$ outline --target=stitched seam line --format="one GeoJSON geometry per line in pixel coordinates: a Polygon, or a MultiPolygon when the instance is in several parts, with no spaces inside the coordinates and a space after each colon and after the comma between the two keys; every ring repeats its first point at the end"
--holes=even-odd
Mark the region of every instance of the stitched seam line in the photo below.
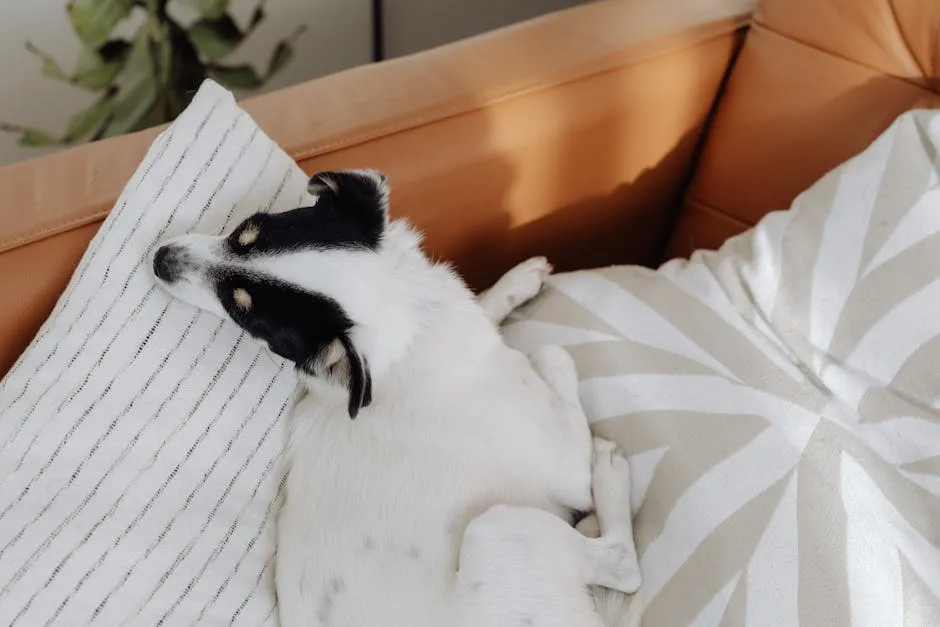
{"type": "Polygon", "coordinates": [[[43,228],[29,233],[22,236],[0,241],[0,254],[5,253],[28,244],[34,243],[41,240],[103,220],[110,213],[109,209],[104,211],[99,210],[91,214],[72,219],[43,228]]]}
{"type": "Polygon", "coordinates": [[[900,37],[905,50],[909,57],[909,59],[923,76],[928,76],[926,69],[923,67],[917,59],[903,32],[898,14],[893,2],[888,1],[888,9],[895,26],[900,37]]]}
{"type": "Polygon", "coordinates": [[[739,30],[747,25],[748,21],[743,18],[735,18],[729,25],[692,42],[678,44],[644,55],[634,57],[628,62],[567,78],[543,81],[496,96],[482,102],[454,107],[369,131],[347,138],[314,146],[292,154],[296,160],[303,161],[334,150],[346,148],[396,134],[402,131],[420,127],[490,107],[514,99],[527,96],[540,91],[562,86],[612,73],[684,50],[696,48],[713,42],[739,30]]]}
{"type": "Polygon", "coordinates": [[[715,214],[746,229],[753,227],[757,223],[747,221],[701,200],[693,195],[686,198],[686,203],[697,209],[702,210],[706,212],[715,214]]]}
{"type": "Polygon", "coordinates": [[[762,22],[756,21],[751,25],[753,29],[763,31],[798,45],[871,71],[883,76],[917,88],[927,94],[938,95],[936,91],[923,84],[909,78],[889,73],[882,69],[876,68],[834,51],[824,48],[812,43],[777,30],[762,22]]]}
{"type": "Polygon", "coordinates": [[[937,5],[934,12],[933,26],[930,45],[931,55],[931,73],[932,75],[936,68],[935,54],[936,55],[938,39],[938,30],[940,30],[940,5],[937,5]]]}

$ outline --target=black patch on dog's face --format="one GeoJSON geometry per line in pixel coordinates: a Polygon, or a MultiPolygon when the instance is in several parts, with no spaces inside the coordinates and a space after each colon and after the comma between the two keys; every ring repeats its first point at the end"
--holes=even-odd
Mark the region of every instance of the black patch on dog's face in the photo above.
{"type": "Polygon", "coordinates": [[[266,342],[272,352],[292,362],[299,371],[315,376],[318,361],[334,341],[340,341],[348,363],[349,416],[354,419],[362,407],[368,406],[372,399],[371,375],[365,360],[355,349],[350,339],[350,334],[353,324],[338,303],[325,295],[310,293],[271,278],[231,269],[222,268],[212,271],[212,279],[217,297],[232,320],[252,336],[266,342]]]}
{"type": "Polygon", "coordinates": [[[308,182],[308,189],[318,196],[316,204],[279,213],[258,213],[244,220],[227,238],[227,246],[234,255],[241,257],[279,253],[311,248],[322,249],[344,249],[355,248],[375,250],[378,246],[387,223],[387,189],[384,176],[378,173],[365,174],[354,171],[316,173],[308,182]]]}

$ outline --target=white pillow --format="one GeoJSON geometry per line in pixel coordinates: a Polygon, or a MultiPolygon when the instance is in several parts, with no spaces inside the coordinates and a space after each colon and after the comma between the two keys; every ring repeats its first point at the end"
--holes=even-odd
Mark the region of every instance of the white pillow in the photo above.
{"type": "Polygon", "coordinates": [[[189,108],[157,139],[90,246],[56,308],[0,386],[0,624],[7,625],[244,625],[277,624],[272,564],[275,557],[274,517],[284,470],[281,460],[285,416],[296,384],[294,373],[242,334],[236,326],[171,299],[153,283],[149,255],[157,241],[192,230],[217,233],[257,209],[288,209],[306,200],[306,176],[236,105],[231,94],[209,81],[199,91],[189,108]]]}
{"type": "Polygon", "coordinates": [[[798,198],[790,211],[770,214],[756,228],[727,242],[719,252],[697,252],[690,261],[672,261],[656,272],[637,267],[617,267],[553,277],[546,293],[518,314],[505,330],[509,343],[526,350],[548,342],[566,345],[578,362],[582,401],[596,431],[616,441],[630,454],[634,481],[635,530],[644,584],[631,601],[631,616],[645,625],[801,625],[853,626],[940,625],[940,199],[940,114],[931,110],[905,114],[868,149],[821,180],[798,198]]]}

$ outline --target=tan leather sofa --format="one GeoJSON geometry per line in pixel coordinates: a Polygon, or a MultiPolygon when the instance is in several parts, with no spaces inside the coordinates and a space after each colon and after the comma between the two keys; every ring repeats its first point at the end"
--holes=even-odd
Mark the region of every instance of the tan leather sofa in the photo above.
{"type": "MultiPolygon", "coordinates": [[[[547,254],[560,270],[616,263],[656,264],[666,258],[720,245],[724,239],[749,227],[768,211],[782,208],[827,170],[863,148],[903,110],[937,104],[940,18],[940,0],[762,0],[754,13],[753,0],[607,0],[586,5],[418,55],[345,72],[245,101],[249,113],[307,170],[373,165],[389,173],[395,214],[409,216],[426,234],[431,254],[453,259],[474,287],[484,286],[511,263],[532,254],[547,254]]],[[[0,374],[8,369],[49,312],[90,240],[159,129],[153,129],[0,169],[0,287],[0,374]]]]}

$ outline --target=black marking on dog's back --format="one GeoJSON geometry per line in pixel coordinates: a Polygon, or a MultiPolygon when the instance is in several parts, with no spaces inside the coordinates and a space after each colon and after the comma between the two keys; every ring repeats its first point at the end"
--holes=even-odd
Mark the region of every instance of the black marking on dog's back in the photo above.
{"type": "Polygon", "coordinates": [[[355,248],[376,250],[387,222],[387,190],[382,175],[371,176],[352,172],[323,172],[312,176],[308,187],[319,195],[316,204],[279,213],[258,213],[246,219],[228,236],[228,246],[235,255],[245,257],[308,249],[344,249],[355,248]],[[241,237],[246,233],[250,233],[250,237],[241,237]]]}

